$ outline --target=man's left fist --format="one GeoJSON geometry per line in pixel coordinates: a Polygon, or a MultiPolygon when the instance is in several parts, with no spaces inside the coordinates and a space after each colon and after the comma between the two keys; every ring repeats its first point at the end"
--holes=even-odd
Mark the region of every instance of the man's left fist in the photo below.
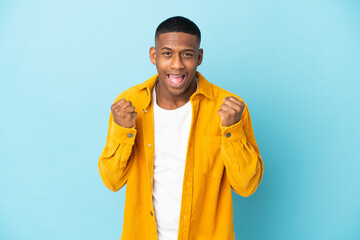
{"type": "Polygon", "coordinates": [[[228,127],[240,121],[245,105],[245,104],[236,98],[231,96],[232,97],[227,97],[223,100],[223,104],[220,106],[220,110],[218,110],[218,115],[220,116],[221,120],[221,126],[228,127]]]}

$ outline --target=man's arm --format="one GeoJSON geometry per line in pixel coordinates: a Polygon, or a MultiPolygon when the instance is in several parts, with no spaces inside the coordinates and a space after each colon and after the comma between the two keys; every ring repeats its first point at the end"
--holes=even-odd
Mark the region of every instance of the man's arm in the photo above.
{"type": "Polygon", "coordinates": [[[137,114],[134,107],[131,102],[124,99],[122,99],[112,104],[111,110],[108,133],[105,147],[99,159],[98,163],[100,175],[105,185],[112,191],[118,191],[126,182],[132,164],[131,157],[133,156],[132,151],[136,136],[135,121],[137,114]]]}
{"type": "Polygon", "coordinates": [[[221,154],[226,170],[227,176],[231,186],[236,193],[242,196],[249,196],[254,193],[261,181],[263,173],[263,164],[253,131],[249,112],[245,104],[235,97],[228,97],[224,99],[222,104],[218,113],[221,119],[222,143],[221,150],[221,154]]]}

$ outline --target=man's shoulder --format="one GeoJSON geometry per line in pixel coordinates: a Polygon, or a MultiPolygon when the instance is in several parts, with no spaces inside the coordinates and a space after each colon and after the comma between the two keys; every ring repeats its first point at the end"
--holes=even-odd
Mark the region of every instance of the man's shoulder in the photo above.
{"type": "Polygon", "coordinates": [[[241,101],[244,102],[244,100],[234,93],[224,89],[211,82],[204,77],[201,73],[197,72],[197,76],[199,80],[199,92],[203,94],[208,97],[206,98],[207,100],[218,102],[216,103],[221,103],[224,98],[231,96],[235,97],[241,101]]]}
{"type": "Polygon", "coordinates": [[[116,102],[121,99],[125,99],[129,101],[135,100],[135,99],[143,96],[147,96],[147,93],[148,89],[151,89],[155,83],[157,78],[157,74],[153,76],[145,81],[130,88],[120,93],[116,98],[114,102],[116,102]]]}
{"type": "Polygon", "coordinates": [[[117,101],[123,98],[127,99],[127,98],[136,96],[137,95],[141,93],[141,85],[144,83],[140,83],[140,84],[135,85],[130,88],[125,90],[119,94],[115,100],[116,101],[117,101]]]}
{"type": "Polygon", "coordinates": [[[217,101],[221,101],[227,97],[233,96],[234,97],[245,103],[245,102],[241,97],[234,93],[220,87],[213,83],[209,82],[210,85],[213,92],[214,99],[217,101]]]}

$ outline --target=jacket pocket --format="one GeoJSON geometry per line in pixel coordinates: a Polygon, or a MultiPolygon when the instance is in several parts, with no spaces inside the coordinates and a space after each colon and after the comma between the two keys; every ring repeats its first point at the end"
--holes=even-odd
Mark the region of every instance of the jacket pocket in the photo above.
{"type": "Polygon", "coordinates": [[[221,136],[204,136],[203,139],[202,160],[202,168],[203,174],[209,177],[216,178],[221,178],[223,174],[224,169],[224,165],[222,160],[221,157],[221,146],[222,140],[221,136]]]}

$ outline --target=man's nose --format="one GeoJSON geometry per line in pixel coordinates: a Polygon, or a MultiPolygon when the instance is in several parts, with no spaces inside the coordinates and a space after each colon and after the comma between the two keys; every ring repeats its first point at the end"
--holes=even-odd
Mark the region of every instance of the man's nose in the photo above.
{"type": "Polygon", "coordinates": [[[182,56],[176,55],[172,58],[171,65],[170,67],[173,69],[183,69],[184,67],[184,65],[182,61],[181,57],[182,56]]]}

